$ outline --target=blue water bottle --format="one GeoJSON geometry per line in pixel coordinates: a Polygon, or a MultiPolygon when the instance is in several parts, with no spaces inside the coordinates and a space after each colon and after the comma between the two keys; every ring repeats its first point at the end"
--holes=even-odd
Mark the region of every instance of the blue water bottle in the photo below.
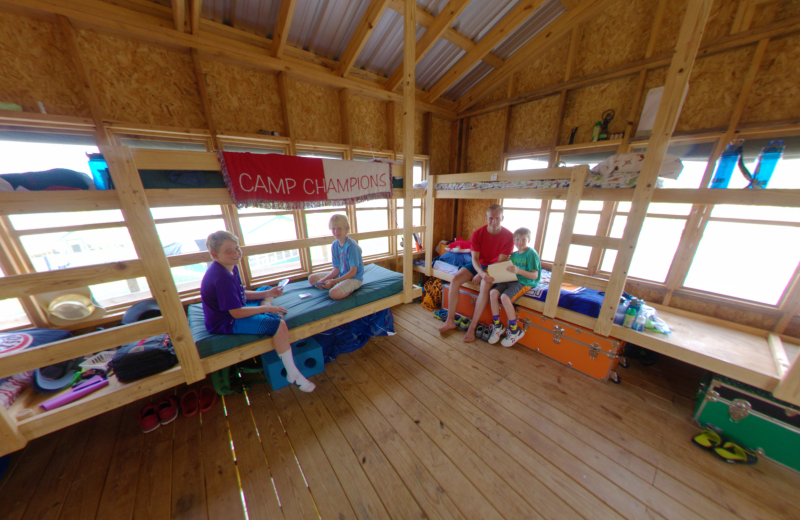
{"type": "Polygon", "coordinates": [[[717,165],[717,168],[711,183],[710,188],[715,189],[723,189],[727,188],[732,177],[732,174],[742,152],[742,146],[743,140],[734,140],[727,146],[725,151],[721,155],[717,165]]]}
{"type": "Polygon", "coordinates": [[[757,160],[753,176],[753,180],[750,187],[754,189],[762,189],[766,188],[778,162],[782,157],[785,148],[781,139],[769,143],[761,152],[757,160]]]}

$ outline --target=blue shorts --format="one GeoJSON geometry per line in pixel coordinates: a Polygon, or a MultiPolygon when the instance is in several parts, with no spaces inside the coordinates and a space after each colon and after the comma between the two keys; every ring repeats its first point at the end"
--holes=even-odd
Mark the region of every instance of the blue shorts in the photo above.
{"type": "MultiPolygon", "coordinates": [[[[282,320],[280,315],[272,313],[263,313],[240,319],[235,319],[232,332],[235,334],[243,334],[260,335],[269,337],[274,336],[278,329],[282,320]]],[[[259,306],[260,300],[253,300],[246,303],[246,307],[259,306]]],[[[271,288],[266,286],[257,290],[265,290],[271,288]]]]}
{"type": "MultiPolygon", "coordinates": [[[[473,277],[477,275],[478,274],[476,270],[472,264],[468,265],[462,267],[466,269],[473,275],[473,277]]],[[[486,266],[481,265],[481,266],[484,271],[489,268],[486,266]]]]}

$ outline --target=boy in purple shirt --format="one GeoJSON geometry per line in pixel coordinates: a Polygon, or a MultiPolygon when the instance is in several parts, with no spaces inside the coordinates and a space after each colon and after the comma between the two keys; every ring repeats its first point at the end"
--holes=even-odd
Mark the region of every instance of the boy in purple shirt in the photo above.
{"type": "Polygon", "coordinates": [[[273,298],[282,294],[282,289],[277,287],[261,291],[249,291],[244,289],[239,273],[238,264],[242,256],[237,237],[228,231],[217,231],[208,236],[206,245],[214,261],[204,275],[201,286],[201,298],[203,307],[205,326],[209,332],[219,334],[253,334],[273,337],[273,344],[286,369],[288,382],[297,384],[302,392],[312,392],[316,386],[301,374],[294,363],[289,337],[288,328],[281,316],[287,312],[286,308],[271,305],[273,298]]]}

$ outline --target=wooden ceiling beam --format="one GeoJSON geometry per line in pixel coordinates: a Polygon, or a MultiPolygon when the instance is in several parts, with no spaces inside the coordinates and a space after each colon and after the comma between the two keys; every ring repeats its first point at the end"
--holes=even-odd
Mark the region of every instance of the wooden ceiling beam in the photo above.
{"type": "Polygon", "coordinates": [[[298,0],[281,0],[280,8],[276,25],[273,35],[271,53],[273,57],[280,58],[285,49],[297,1],[298,0]]]}
{"type": "Polygon", "coordinates": [[[372,0],[339,61],[340,65],[334,74],[344,77],[348,75],[358,56],[372,33],[381,17],[388,6],[389,0],[372,0]]]}
{"type": "Polygon", "coordinates": [[[457,112],[461,112],[471,107],[490,93],[514,72],[530,62],[535,56],[543,54],[553,45],[567,35],[576,26],[601,12],[612,0],[583,0],[579,6],[560,16],[545,29],[541,31],[526,44],[505,61],[504,66],[493,71],[461,97],[456,107],[457,112]]]}
{"type": "MultiPolygon", "coordinates": [[[[215,60],[227,61],[276,72],[286,72],[306,81],[338,88],[350,88],[352,92],[384,101],[401,101],[402,95],[384,90],[381,86],[358,79],[345,78],[335,75],[328,69],[298,60],[277,59],[265,53],[263,48],[219,37],[210,38],[204,35],[197,36],[175,30],[173,21],[143,14],[97,0],[0,0],[0,6],[8,6],[38,13],[66,16],[73,23],[121,36],[183,50],[195,49],[205,56],[215,60]]],[[[450,109],[418,100],[416,106],[418,110],[434,112],[449,120],[455,119],[455,113],[450,109]]]]}
{"type": "Polygon", "coordinates": [[[173,20],[175,25],[175,29],[182,32],[184,31],[185,19],[185,0],[171,0],[173,20]]]}
{"type": "Polygon", "coordinates": [[[190,22],[191,34],[198,35],[200,30],[200,23],[202,7],[202,0],[190,0],[190,6],[189,4],[190,14],[190,22]]]}
{"type": "Polygon", "coordinates": [[[470,51],[441,77],[430,89],[425,99],[428,103],[434,101],[446,91],[470,70],[482,57],[486,55],[496,46],[507,37],[518,27],[538,10],[545,0],[525,0],[517,5],[482,38],[471,51],[470,51]]]}
{"type": "MultiPolygon", "coordinates": [[[[450,27],[448,27],[444,32],[442,36],[445,40],[468,52],[472,50],[476,44],[472,40],[460,33],[450,27]]],[[[432,15],[417,7],[416,12],[416,23],[429,30],[435,19],[432,15]]],[[[504,64],[504,60],[491,53],[489,53],[481,59],[494,68],[499,68],[504,64]]],[[[402,15],[404,2],[401,0],[392,0],[389,4],[389,8],[402,15]]]]}
{"type": "MultiPolygon", "coordinates": [[[[436,17],[416,44],[415,55],[416,59],[415,66],[442,36],[469,4],[471,0],[451,0],[445,7],[436,17]]],[[[386,85],[386,90],[393,91],[400,83],[402,79],[404,63],[401,63],[390,76],[386,85]]]]}

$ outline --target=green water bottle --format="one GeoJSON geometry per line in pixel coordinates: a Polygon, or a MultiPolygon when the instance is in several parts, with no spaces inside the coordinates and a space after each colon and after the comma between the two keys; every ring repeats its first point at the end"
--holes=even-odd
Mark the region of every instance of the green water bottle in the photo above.
{"type": "Polygon", "coordinates": [[[595,123],[593,130],[591,142],[597,142],[599,139],[602,123],[599,121],[595,123]]]}

